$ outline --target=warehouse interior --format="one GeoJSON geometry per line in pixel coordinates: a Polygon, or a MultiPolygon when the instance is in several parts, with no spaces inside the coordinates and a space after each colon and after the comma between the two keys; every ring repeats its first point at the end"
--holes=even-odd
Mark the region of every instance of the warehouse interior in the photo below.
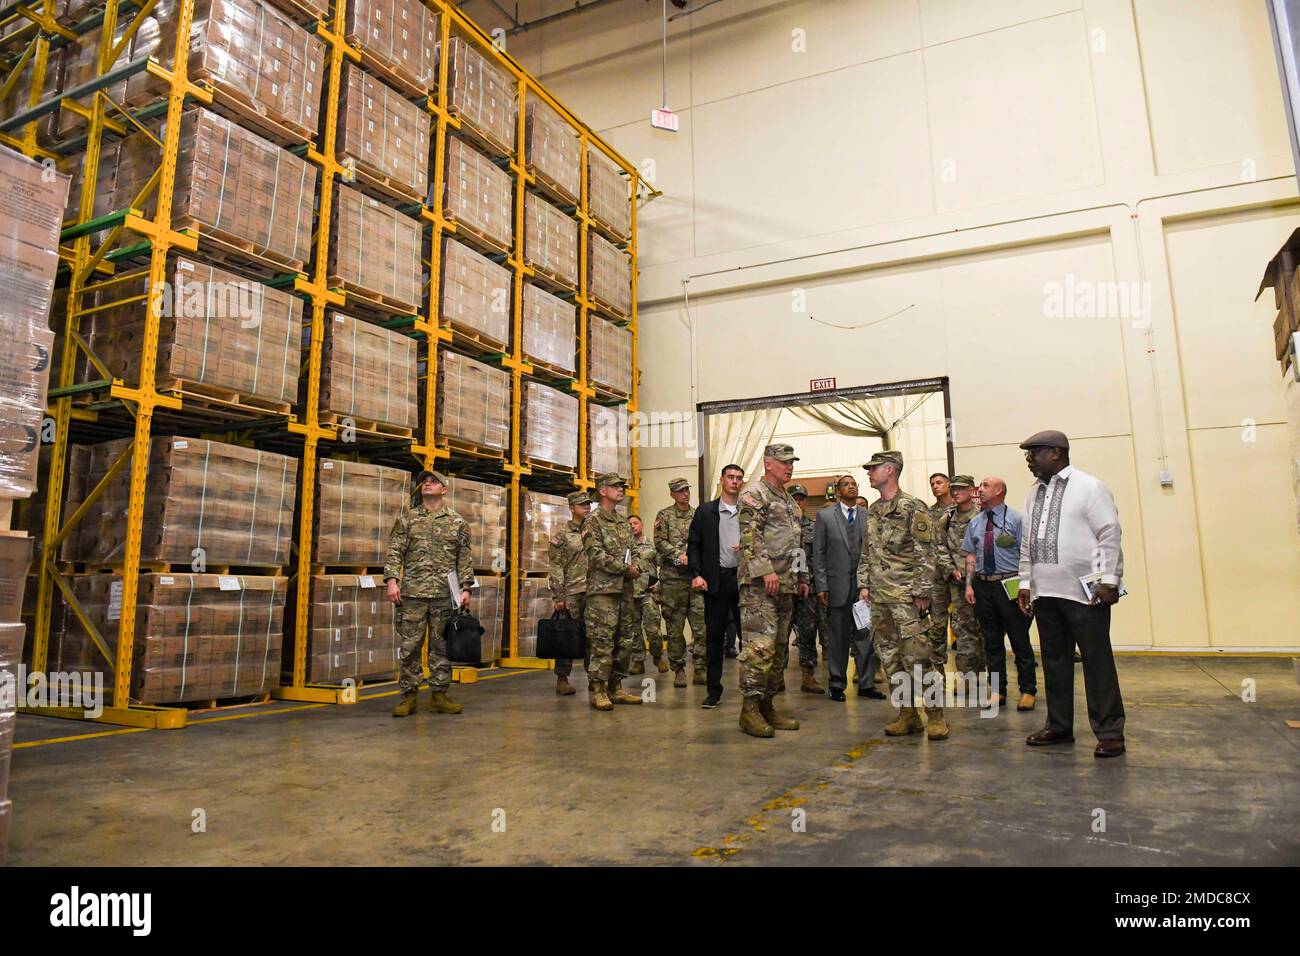
{"type": "MultiPolygon", "coordinates": [[[[1297,182],[1300,28],[1278,0],[0,0],[0,275],[15,294],[0,309],[8,356],[0,359],[0,863],[10,867],[733,866],[1264,867],[1300,864],[1300,191],[1297,182]],[[1002,482],[1007,506],[1025,514],[1044,485],[1026,468],[1026,436],[1068,435],[1068,464],[1105,484],[1122,528],[1122,586],[1103,640],[1123,691],[1122,759],[1096,759],[1096,689],[1075,648],[1073,743],[1025,746],[1049,721],[1040,615],[1029,634],[1044,679],[1030,708],[960,704],[956,649],[947,660],[946,736],[885,731],[907,703],[861,696],[856,648],[837,702],[822,626],[808,693],[800,636],[786,626],[766,701],[801,727],[763,740],[743,729],[755,651],[720,658],[721,703],[704,684],[705,637],[687,615],[681,664],[663,585],[651,594],[657,617],[614,617],[611,655],[591,640],[603,623],[586,594],[586,660],[574,658],[566,695],[561,658],[542,656],[567,546],[599,551],[602,514],[640,517],[657,565],[626,588],[630,608],[689,564],[685,536],[660,544],[682,478],[698,521],[732,463],[744,470],[747,508],[773,462],[792,463],[809,529],[836,509],[837,481],[851,475],[867,505],[895,501],[872,484],[894,455],[897,489],[930,507],[933,476],[1002,482]],[[465,538],[429,597],[411,590],[396,528],[433,501],[463,519],[465,538]],[[424,600],[439,636],[462,584],[480,631],[446,652],[417,643],[418,713],[393,716],[411,694],[402,627],[424,600]],[[601,658],[640,706],[598,708],[601,658]],[[458,713],[426,710],[444,665],[458,713]],[[440,808],[415,828],[412,807],[440,808]]],[[[741,509],[742,573],[756,527],[741,509]]],[[[1028,537],[1016,572],[1028,598],[1028,537]]]]}

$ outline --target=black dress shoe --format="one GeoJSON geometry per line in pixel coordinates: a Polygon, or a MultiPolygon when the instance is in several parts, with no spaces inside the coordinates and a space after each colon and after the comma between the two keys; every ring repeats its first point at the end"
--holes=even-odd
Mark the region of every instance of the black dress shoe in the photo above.
{"type": "Polygon", "coordinates": [[[719,704],[720,700],[720,696],[709,694],[700,706],[704,709],[715,709],[719,704]]]}
{"type": "Polygon", "coordinates": [[[1047,727],[1027,737],[1026,743],[1031,746],[1042,746],[1075,742],[1073,736],[1047,727]]]}
{"type": "Polygon", "coordinates": [[[838,702],[845,702],[846,698],[843,690],[835,689],[831,689],[828,693],[829,699],[838,702]]]}
{"type": "Polygon", "coordinates": [[[1094,751],[1094,757],[1099,758],[1117,757],[1122,755],[1127,751],[1123,740],[1108,739],[1099,741],[1094,751]]]}
{"type": "Polygon", "coordinates": [[[729,646],[724,649],[724,658],[733,658],[737,657],[737,653],[734,647],[729,646]]]}
{"type": "Polygon", "coordinates": [[[886,695],[874,687],[864,688],[859,687],[857,691],[857,696],[871,699],[880,700],[886,699],[886,695]]]}

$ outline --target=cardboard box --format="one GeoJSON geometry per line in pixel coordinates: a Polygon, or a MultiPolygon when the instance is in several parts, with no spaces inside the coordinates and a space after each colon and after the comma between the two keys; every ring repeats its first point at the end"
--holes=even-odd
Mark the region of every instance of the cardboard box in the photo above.
{"type": "Polygon", "coordinates": [[[408,336],[340,313],[329,313],[325,322],[320,389],[320,409],[332,416],[413,429],[417,421],[417,342],[408,336]]]}
{"type": "Polygon", "coordinates": [[[502,574],[507,570],[508,488],[453,475],[447,493],[447,502],[469,525],[473,562],[476,569],[502,574]]]}
{"type": "Polygon", "coordinates": [[[437,76],[436,47],[439,41],[439,15],[419,0],[349,0],[345,15],[345,38],[354,46],[360,48],[392,72],[405,83],[426,92],[434,88],[437,76]]]}
{"type": "Polygon", "coordinates": [[[596,150],[588,150],[588,213],[625,242],[630,237],[631,225],[631,192],[630,181],[606,158],[596,150]]]}
{"type": "MultiPolygon", "coordinates": [[[[19,623],[0,623],[0,690],[0,748],[0,801],[4,801],[7,794],[10,761],[19,696],[25,694],[26,688],[18,685],[19,672],[25,637],[25,626],[19,623]]],[[[3,821],[0,821],[0,859],[3,859],[4,847],[3,821]]],[[[0,813],[4,806],[0,804],[0,813]]]]}
{"type": "Polygon", "coordinates": [[[631,452],[625,406],[607,407],[590,403],[588,407],[588,472],[593,475],[612,472],[625,476],[631,476],[631,452]]]}
{"type": "Polygon", "coordinates": [[[58,259],[58,239],[67,199],[69,177],[4,147],[0,147],[0,281],[6,293],[0,303],[0,318],[7,323],[6,336],[18,323],[46,330],[58,259]]]}
{"type": "Polygon", "coordinates": [[[510,342],[512,272],[451,238],[443,238],[442,245],[440,294],[440,321],[458,331],[468,333],[488,344],[499,346],[504,350],[510,342]]]}
{"type": "Polygon", "coordinates": [[[577,397],[533,381],[525,381],[524,386],[524,456],[570,469],[576,469],[577,459],[579,405],[577,397]]]}
{"type": "Polygon", "coordinates": [[[410,502],[411,478],[405,470],[366,463],[324,458],[319,461],[316,489],[316,515],[313,560],[316,564],[331,566],[378,567],[384,564],[391,532],[397,519],[410,502]]]}
{"type": "Polygon", "coordinates": [[[528,193],[525,198],[525,230],[524,259],[526,264],[571,287],[576,287],[578,280],[578,226],[577,222],[534,194],[528,193]]]}
{"type": "Polygon", "coordinates": [[[514,239],[513,218],[513,182],[511,176],[461,138],[451,135],[447,138],[444,194],[444,214],[459,225],[503,248],[512,248],[514,239]]]}
{"type": "MultiPolygon", "coordinates": [[[[396,633],[394,607],[386,598],[382,576],[314,575],[311,580],[310,627],[307,679],[312,682],[336,683],[345,679],[370,680],[395,677],[399,669],[400,641],[396,633]]],[[[285,660],[288,670],[292,665],[292,642],[285,642],[285,660]]]]}
{"type": "Polygon", "coordinates": [[[523,329],[523,352],[529,360],[544,363],[552,369],[572,374],[576,368],[576,306],[530,283],[525,283],[523,287],[522,325],[523,329]]]}
{"type": "Polygon", "coordinates": [[[0,533],[0,625],[20,622],[22,605],[27,579],[33,556],[34,538],[16,533],[0,533]]]}
{"type": "Polygon", "coordinates": [[[422,226],[420,222],[375,199],[343,185],[338,185],[335,193],[329,257],[329,280],[332,285],[343,285],[373,297],[382,297],[399,307],[414,310],[418,309],[423,299],[422,226]]]}
{"type": "Polygon", "coordinates": [[[627,318],[631,313],[631,258],[595,232],[588,231],[588,290],[590,295],[620,318],[627,318]]]}
{"type": "Polygon", "coordinates": [[[470,610],[477,617],[484,629],[480,662],[486,664],[501,659],[503,651],[503,641],[508,589],[506,578],[491,576],[476,576],[479,587],[472,592],[470,610]]]}
{"type": "Polygon", "coordinates": [[[520,551],[521,567],[524,572],[549,574],[549,547],[550,537],[564,527],[570,519],[570,510],[565,498],[525,489],[521,494],[521,504],[522,512],[520,525],[521,543],[520,551]]]}
{"type": "Polygon", "coordinates": [[[510,442],[510,374],[446,349],[439,351],[436,423],[436,432],[440,439],[453,438],[485,448],[504,451],[510,442]]]}
{"type": "Polygon", "coordinates": [[[346,166],[350,164],[373,176],[388,179],[419,197],[427,196],[431,119],[430,114],[360,68],[349,64],[345,67],[340,92],[338,137],[335,156],[346,166]]]}
{"type": "Polygon", "coordinates": [[[0,315],[0,339],[9,344],[0,353],[0,497],[25,498],[32,494],[36,487],[41,425],[46,413],[46,398],[54,334],[42,325],[30,325],[22,317],[14,318],[0,315]]]}
{"type": "Polygon", "coordinates": [[[632,359],[632,338],[630,330],[618,326],[593,314],[589,319],[589,377],[592,382],[608,391],[621,396],[630,396],[633,378],[632,359]]]}
{"type": "Polygon", "coordinates": [[[448,66],[448,102],[453,114],[467,121],[490,141],[498,151],[512,159],[516,150],[518,109],[515,79],[474,46],[458,36],[450,38],[450,58],[448,66]]]}
{"type": "Polygon", "coordinates": [[[526,578],[521,581],[517,618],[517,627],[518,653],[520,657],[536,657],[537,625],[541,619],[552,617],[553,605],[547,578],[526,578]]]}
{"type": "Polygon", "coordinates": [[[581,145],[574,128],[548,104],[534,96],[526,98],[525,134],[526,163],[531,171],[565,199],[574,204],[578,204],[581,187],[581,145]]]}
{"type": "MultiPolygon", "coordinates": [[[[156,437],[152,440],[141,536],[141,561],[178,563],[191,568],[199,548],[207,567],[230,566],[272,567],[288,564],[293,526],[298,460],[273,453],[201,439],[156,437]]],[[[125,555],[130,466],[119,472],[63,544],[62,559],[96,565],[121,563],[125,555]]],[[[89,446],[74,446],[70,456],[68,494],[63,514],[69,515],[79,506],[82,495],[95,486],[122,449],[131,447],[131,437],[89,446]]]]}

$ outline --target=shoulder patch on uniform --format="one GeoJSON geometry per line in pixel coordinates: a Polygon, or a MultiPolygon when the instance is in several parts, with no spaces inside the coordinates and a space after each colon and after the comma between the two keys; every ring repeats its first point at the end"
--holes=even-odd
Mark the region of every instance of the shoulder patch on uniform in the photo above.
{"type": "Polygon", "coordinates": [[[913,519],[912,526],[913,534],[917,540],[924,542],[929,542],[931,534],[931,520],[927,512],[919,509],[915,514],[913,519]]]}
{"type": "Polygon", "coordinates": [[[752,508],[761,508],[763,503],[753,494],[748,491],[740,496],[740,500],[752,508]]]}

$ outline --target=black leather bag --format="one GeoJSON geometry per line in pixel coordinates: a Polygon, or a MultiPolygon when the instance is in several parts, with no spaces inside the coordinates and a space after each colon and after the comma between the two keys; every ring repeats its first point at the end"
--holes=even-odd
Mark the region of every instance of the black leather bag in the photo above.
{"type": "Polygon", "coordinates": [[[476,665],[482,663],[482,636],[485,630],[476,617],[466,610],[462,609],[450,616],[444,628],[443,634],[448,661],[476,665]]]}
{"type": "Polygon", "coordinates": [[[536,657],[546,659],[569,660],[586,658],[586,638],[584,621],[573,618],[567,609],[555,612],[551,618],[539,620],[536,648],[536,657]]]}

